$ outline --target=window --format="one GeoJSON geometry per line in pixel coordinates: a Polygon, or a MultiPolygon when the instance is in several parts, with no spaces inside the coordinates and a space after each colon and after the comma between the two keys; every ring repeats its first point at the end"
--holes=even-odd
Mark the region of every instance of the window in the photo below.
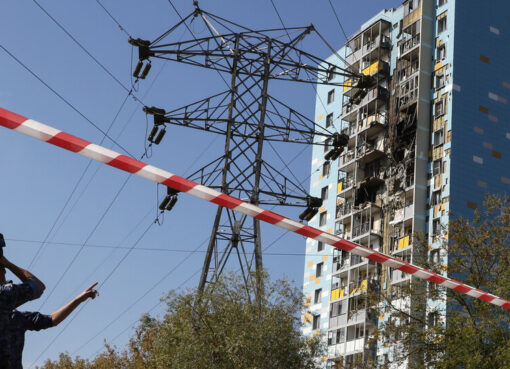
{"type": "Polygon", "coordinates": [[[329,151],[332,144],[332,139],[331,137],[325,140],[324,148],[323,152],[325,153],[329,151]]]}
{"type": "Polygon", "coordinates": [[[430,312],[428,315],[428,325],[431,326],[435,326],[437,325],[439,320],[439,316],[438,312],[434,311],[435,312],[430,312]]]}
{"type": "Polygon", "coordinates": [[[322,289],[316,289],[314,295],[314,304],[315,304],[319,303],[321,299],[322,289]]]}
{"type": "Polygon", "coordinates": [[[320,315],[313,315],[313,330],[320,329],[320,315]]]}
{"type": "Polygon", "coordinates": [[[439,189],[438,191],[434,191],[432,194],[431,204],[432,206],[439,205],[441,202],[441,192],[439,189]]]}
{"type": "Polygon", "coordinates": [[[325,162],[324,162],[323,166],[322,175],[325,176],[329,176],[330,170],[330,163],[331,162],[327,161],[325,162]]]}
{"type": "Polygon", "coordinates": [[[434,146],[438,146],[444,143],[444,136],[443,129],[438,129],[440,130],[435,131],[433,137],[433,144],[434,146]]]}
{"type": "Polygon", "coordinates": [[[316,278],[321,277],[323,269],[323,267],[324,263],[322,262],[317,264],[316,265],[316,278]]]}
{"type": "Polygon", "coordinates": [[[328,186],[326,186],[322,188],[321,193],[321,198],[323,201],[328,199],[328,186]]]}
{"type": "Polygon", "coordinates": [[[430,264],[434,265],[438,265],[440,260],[439,258],[440,256],[439,249],[435,249],[430,252],[430,264]]]}
{"type": "Polygon", "coordinates": [[[333,89],[328,92],[327,103],[329,104],[333,102],[334,100],[335,94],[335,90],[333,89]]]}
{"type": "Polygon", "coordinates": [[[438,20],[438,33],[441,33],[447,29],[447,16],[445,16],[438,20]]]}
{"type": "Polygon", "coordinates": [[[327,74],[327,80],[330,81],[334,79],[335,77],[336,68],[333,66],[329,68],[327,74]]]}
{"type": "Polygon", "coordinates": [[[441,229],[440,218],[435,218],[437,219],[433,219],[432,228],[432,232],[434,236],[439,235],[441,231],[441,229]]]}
{"type": "Polygon", "coordinates": [[[438,117],[444,114],[444,100],[440,100],[434,104],[434,117],[438,117]]]}
{"type": "Polygon", "coordinates": [[[327,219],[327,212],[325,211],[320,214],[320,218],[319,225],[322,226],[326,225],[327,219]]]}
{"type": "Polygon", "coordinates": [[[333,113],[331,113],[326,116],[326,128],[328,128],[332,126],[333,124],[333,113]]]}
{"type": "Polygon", "coordinates": [[[441,44],[437,49],[437,61],[440,61],[445,59],[446,57],[446,44],[441,44]]]}
{"type": "Polygon", "coordinates": [[[440,174],[441,172],[442,163],[441,159],[440,159],[433,161],[433,175],[435,176],[440,174]]]}
{"type": "Polygon", "coordinates": [[[324,249],[324,243],[322,241],[318,241],[317,250],[319,252],[323,251],[324,249]]]}
{"type": "Polygon", "coordinates": [[[445,5],[447,2],[447,0],[438,0],[438,7],[441,6],[445,5]]]}
{"type": "Polygon", "coordinates": [[[445,84],[445,75],[441,73],[435,76],[435,88],[438,89],[443,88],[445,84]]]}

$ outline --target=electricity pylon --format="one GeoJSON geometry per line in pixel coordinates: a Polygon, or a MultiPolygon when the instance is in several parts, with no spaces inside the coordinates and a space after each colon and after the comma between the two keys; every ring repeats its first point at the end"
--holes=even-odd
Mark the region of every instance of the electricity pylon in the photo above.
{"type": "MultiPolygon", "coordinates": [[[[169,60],[215,70],[230,77],[228,90],[177,109],[169,111],[153,107],[145,107],[146,113],[154,115],[154,127],[148,140],[157,144],[162,140],[167,124],[183,126],[225,135],[224,154],[190,176],[192,180],[248,201],[255,205],[264,204],[304,206],[308,209],[300,216],[305,220],[310,220],[317,212],[322,203],[321,199],[311,197],[296,183],[287,178],[263,159],[264,141],[273,141],[328,145],[331,149],[328,158],[333,160],[339,156],[348,139],[343,135],[318,126],[311,120],[268,94],[269,80],[282,80],[343,86],[345,79],[350,78],[349,86],[359,88],[361,93],[373,83],[370,77],[353,72],[349,67],[342,68],[297,48],[297,44],[315,30],[313,26],[255,31],[204,11],[195,4],[195,11],[153,41],[130,39],[130,43],[139,48],[139,61],[134,72],[135,77],[145,78],[151,66],[151,58],[169,60]],[[184,26],[189,29],[187,22],[202,21],[209,36],[185,41],[175,40],[184,26]],[[286,33],[290,42],[281,41],[286,33]],[[301,193],[293,194],[296,189],[301,193]]],[[[232,254],[236,256],[248,290],[257,293],[263,288],[261,281],[252,279],[252,271],[259,277],[262,270],[262,256],[260,224],[258,219],[251,220],[219,205],[217,209],[199,284],[200,291],[220,276],[232,254]]]]}

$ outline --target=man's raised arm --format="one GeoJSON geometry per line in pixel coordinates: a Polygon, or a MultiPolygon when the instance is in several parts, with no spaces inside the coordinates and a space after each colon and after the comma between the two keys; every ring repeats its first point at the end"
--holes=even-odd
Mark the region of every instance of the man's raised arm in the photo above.
{"type": "Polygon", "coordinates": [[[85,290],[83,292],[70,302],[56,311],[51,314],[51,317],[53,326],[57,326],[60,323],[72,313],[78,306],[89,298],[93,299],[99,294],[94,288],[98,283],[96,282],[85,290]]]}

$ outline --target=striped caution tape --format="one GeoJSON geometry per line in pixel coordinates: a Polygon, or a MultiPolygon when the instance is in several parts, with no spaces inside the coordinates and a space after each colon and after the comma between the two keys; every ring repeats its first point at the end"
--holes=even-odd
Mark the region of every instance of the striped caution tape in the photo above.
{"type": "Polygon", "coordinates": [[[361,245],[359,245],[323,231],[303,224],[283,216],[188,180],[184,178],[105,148],[41,123],[1,108],[0,109],[0,125],[95,160],[177,190],[239,212],[293,232],[328,244],[339,249],[350,252],[409,274],[421,279],[429,281],[510,310],[510,301],[425,269],[361,245]]]}

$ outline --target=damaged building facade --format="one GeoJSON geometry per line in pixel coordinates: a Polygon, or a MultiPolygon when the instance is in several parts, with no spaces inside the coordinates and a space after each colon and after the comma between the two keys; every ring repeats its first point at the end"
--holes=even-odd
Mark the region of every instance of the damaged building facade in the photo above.
{"type": "MultiPolygon", "coordinates": [[[[429,258],[446,265],[448,255],[440,255],[439,248],[451,214],[469,216],[482,201],[483,193],[508,193],[510,189],[510,110],[506,102],[510,93],[510,76],[499,73],[510,58],[510,51],[497,46],[507,44],[510,31],[503,17],[510,5],[500,0],[485,8],[475,1],[435,0],[407,0],[398,9],[384,10],[368,21],[328,61],[371,78],[376,84],[363,92],[351,80],[344,80],[344,87],[318,86],[315,118],[317,125],[342,134],[344,147],[338,159],[326,161],[325,156],[332,149],[329,142],[314,147],[312,160],[311,195],[323,198],[323,206],[308,224],[412,263],[415,233],[424,233],[428,238],[429,258]]],[[[325,368],[354,368],[356,360],[369,357],[381,364],[391,362],[393,349],[380,342],[369,344],[368,338],[387,319],[383,302],[375,309],[367,309],[367,291],[376,289],[393,299],[399,299],[399,289],[412,279],[409,275],[336,249],[312,239],[307,239],[303,289],[308,312],[303,315],[305,335],[323,335],[328,345],[328,355],[322,358],[325,368]]],[[[445,299],[429,301],[446,309],[447,303],[445,299]]],[[[445,315],[434,318],[434,324],[440,324],[446,320],[445,315]]],[[[392,367],[408,368],[405,361],[392,367]]],[[[409,308],[413,301],[407,300],[403,304],[409,308]]]]}

